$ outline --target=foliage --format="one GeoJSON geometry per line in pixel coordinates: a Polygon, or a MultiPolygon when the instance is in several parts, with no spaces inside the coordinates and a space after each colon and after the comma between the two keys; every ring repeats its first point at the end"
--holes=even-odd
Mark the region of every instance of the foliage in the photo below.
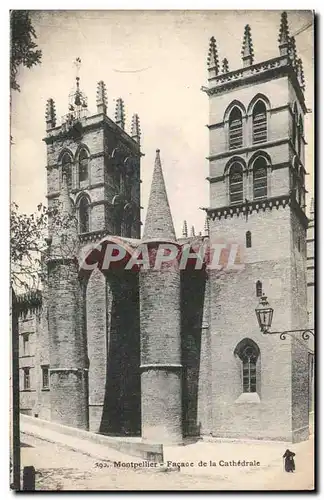
{"type": "Polygon", "coordinates": [[[10,225],[11,231],[10,238],[11,260],[11,282],[16,290],[22,290],[37,289],[40,283],[42,276],[42,256],[46,251],[47,246],[45,241],[48,219],[47,209],[41,204],[37,205],[38,213],[29,215],[19,213],[17,204],[12,202],[11,209],[10,225]]]}
{"type": "MultiPolygon", "coordinates": [[[[10,223],[11,229],[10,241],[11,255],[11,284],[17,293],[25,293],[28,299],[29,294],[36,291],[42,287],[42,283],[47,279],[46,259],[50,251],[55,252],[55,257],[64,259],[72,254],[76,256],[77,248],[77,241],[69,239],[67,236],[71,229],[76,229],[77,221],[76,217],[72,214],[68,214],[63,211],[59,202],[53,208],[49,209],[44,206],[40,203],[35,214],[28,215],[19,213],[18,205],[12,202],[11,209],[11,219],[10,223]],[[58,236],[59,243],[56,242],[55,249],[51,248],[48,231],[50,225],[58,236]]],[[[38,295],[34,300],[38,301],[38,295]]]]}
{"type": "Polygon", "coordinates": [[[10,23],[11,31],[11,47],[10,70],[10,85],[11,89],[20,91],[20,87],[16,80],[19,66],[23,65],[28,68],[41,62],[42,52],[41,50],[37,49],[37,45],[33,39],[37,37],[29,15],[29,11],[25,10],[13,10],[11,13],[10,23]]]}

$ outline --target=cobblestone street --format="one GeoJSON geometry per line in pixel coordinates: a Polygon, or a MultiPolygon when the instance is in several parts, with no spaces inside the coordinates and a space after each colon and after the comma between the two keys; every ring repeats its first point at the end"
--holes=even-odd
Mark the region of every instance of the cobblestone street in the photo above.
{"type": "MultiPolygon", "coordinates": [[[[297,453],[296,474],[288,474],[284,472],[281,455],[256,468],[228,467],[209,467],[205,469],[196,466],[192,468],[184,467],[179,471],[164,472],[147,468],[135,470],[115,467],[112,462],[98,460],[83,453],[71,450],[62,446],[47,442],[35,437],[24,435],[21,457],[23,466],[32,465],[36,468],[36,490],[167,490],[193,490],[274,489],[278,490],[297,489],[304,489],[308,490],[313,488],[313,469],[312,450],[313,440],[296,445],[292,445],[297,453]]],[[[189,446],[166,449],[166,459],[179,460],[186,460],[188,455],[194,451],[197,460],[201,458],[204,452],[207,460],[212,450],[218,450],[217,455],[227,459],[222,450],[227,450],[226,455],[234,457],[246,450],[242,456],[251,457],[251,449],[258,450],[254,454],[258,456],[267,455],[276,457],[276,450],[282,449],[284,445],[277,443],[246,444],[240,443],[199,443],[189,446]]],[[[143,460],[133,457],[135,463],[143,460]]]]}

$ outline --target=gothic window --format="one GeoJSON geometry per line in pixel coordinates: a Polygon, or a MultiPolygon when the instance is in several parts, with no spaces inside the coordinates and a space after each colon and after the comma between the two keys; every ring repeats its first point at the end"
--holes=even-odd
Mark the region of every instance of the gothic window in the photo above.
{"type": "Polygon", "coordinates": [[[90,210],[89,203],[88,199],[84,196],[83,196],[80,201],[79,208],[79,227],[80,233],[85,233],[89,232],[90,228],[89,227],[89,212],[90,210]]]}
{"type": "Polygon", "coordinates": [[[304,208],[305,204],[305,176],[302,168],[301,166],[299,170],[298,181],[298,185],[297,200],[299,205],[303,208],[304,208]]]}
{"type": "Polygon", "coordinates": [[[302,139],[304,131],[303,130],[303,121],[301,116],[300,115],[298,126],[298,154],[299,158],[301,157],[302,145],[302,139]]]}
{"type": "Polygon", "coordinates": [[[31,386],[30,385],[30,369],[29,367],[25,367],[24,369],[23,367],[23,389],[25,390],[29,390],[31,386]]]}
{"type": "Polygon", "coordinates": [[[68,190],[72,189],[72,158],[69,153],[65,153],[62,158],[62,177],[64,173],[66,175],[68,190]]]}
{"type": "Polygon", "coordinates": [[[86,150],[82,149],[79,155],[79,182],[87,181],[88,179],[88,167],[89,159],[86,150]]]}
{"type": "Polygon", "coordinates": [[[263,198],[267,196],[267,162],[263,157],[259,157],[261,158],[256,159],[253,166],[253,195],[254,199],[263,198]]]}
{"type": "Polygon", "coordinates": [[[242,114],[238,107],[235,106],[231,112],[229,116],[229,149],[234,149],[242,146],[243,142],[243,131],[242,114]]]}
{"type": "Polygon", "coordinates": [[[251,233],[252,232],[248,231],[246,233],[246,248],[251,248],[252,246],[252,238],[251,233]]]}
{"type": "Polygon", "coordinates": [[[22,335],[23,339],[23,354],[26,356],[30,355],[29,346],[29,334],[27,333],[25,333],[22,335]]]}
{"type": "Polygon", "coordinates": [[[252,393],[257,392],[257,362],[259,355],[259,349],[256,343],[250,339],[245,339],[239,343],[235,350],[235,354],[238,356],[242,363],[242,392],[247,393],[252,393]]]}
{"type": "Polygon", "coordinates": [[[262,295],[262,283],[259,279],[256,283],[256,297],[261,297],[262,295]]]}
{"type": "Polygon", "coordinates": [[[266,107],[263,101],[259,100],[254,106],[252,115],[253,137],[253,144],[267,141],[267,114],[266,107]]]}
{"type": "Polygon", "coordinates": [[[297,106],[295,102],[293,109],[292,129],[292,140],[293,146],[296,150],[296,142],[298,134],[298,115],[297,106]]]}
{"type": "Polygon", "coordinates": [[[47,364],[46,366],[42,366],[42,388],[44,389],[48,389],[49,387],[49,367],[47,364]]]}
{"type": "Polygon", "coordinates": [[[236,162],[230,167],[229,181],[230,199],[230,203],[235,203],[243,201],[243,169],[241,163],[236,162]]]}

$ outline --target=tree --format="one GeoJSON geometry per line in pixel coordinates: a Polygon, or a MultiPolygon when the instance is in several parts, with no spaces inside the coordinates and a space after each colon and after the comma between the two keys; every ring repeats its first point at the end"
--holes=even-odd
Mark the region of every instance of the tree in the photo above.
{"type": "Polygon", "coordinates": [[[63,259],[73,254],[77,256],[78,246],[78,242],[67,238],[66,235],[71,229],[76,231],[78,222],[75,214],[68,214],[62,208],[62,204],[58,201],[50,210],[40,203],[37,207],[37,213],[29,215],[19,213],[19,209],[16,203],[11,203],[11,218],[10,222],[11,230],[10,238],[11,258],[11,285],[15,291],[17,296],[23,293],[26,299],[26,303],[30,302],[32,306],[35,298],[37,304],[38,291],[42,288],[42,283],[46,282],[47,277],[46,264],[46,259],[49,253],[58,258],[63,259]],[[54,249],[47,234],[50,226],[57,236],[54,249]]]}
{"type": "Polygon", "coordinates": [[[22,65],[29,68],[41,62],[42,50],[37,49],[37,45],[34,40],[37,36],[29,15],[29,11],[25,10],[15,10],[11,12],[10,26],[11,28],[11,49],[10,72],[10,85],[11,89],[20,91],[20,87],[16,79],[19,66],[22,65]]]}

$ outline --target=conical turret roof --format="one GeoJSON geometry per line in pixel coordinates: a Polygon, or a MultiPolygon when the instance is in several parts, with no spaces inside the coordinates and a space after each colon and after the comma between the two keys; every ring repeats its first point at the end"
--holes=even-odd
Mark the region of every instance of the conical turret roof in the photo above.
{"type": "Polygon", "coordinates": [[[176,239],[174,227],[169,204],[163,175],[160,157],[160,150],[157,148],[150,194],[144,230],[143,239],[151,239],[158,238],[175,240],[176,239]]]}

